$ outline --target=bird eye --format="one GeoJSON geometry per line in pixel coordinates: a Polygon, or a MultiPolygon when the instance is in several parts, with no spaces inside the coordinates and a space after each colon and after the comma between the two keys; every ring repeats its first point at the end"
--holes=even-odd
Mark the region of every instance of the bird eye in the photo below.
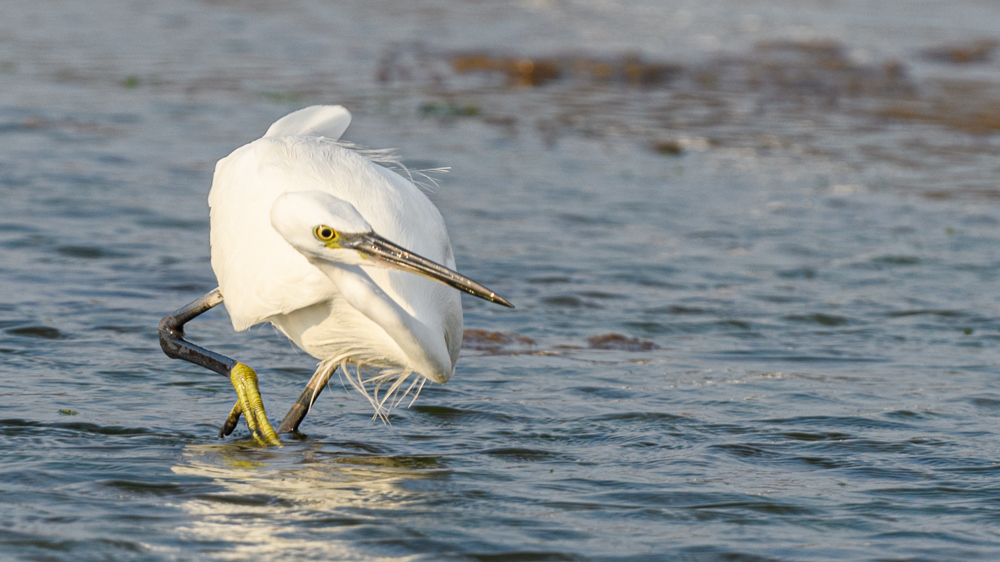
{"type": "Polygon", "coordinates": [[[314,229],[314,233],[315,237],[321,241],[325,242],[329,242],[337,237],[337,232],[333,229],[329,227],[324,225],[320,225],[314,229]]]}

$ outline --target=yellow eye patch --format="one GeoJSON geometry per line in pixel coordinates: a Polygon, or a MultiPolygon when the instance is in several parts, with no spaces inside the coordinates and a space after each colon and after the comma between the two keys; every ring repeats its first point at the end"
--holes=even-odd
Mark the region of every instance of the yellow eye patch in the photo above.
{"type": "Polygon", "coordinates": [[[313,232],[315,237],[319,240],[323,242],[329,242],[334,240],[338,237],[338,233],[332,228],[325,225],[321,225],[314,228],[313,232]]]}

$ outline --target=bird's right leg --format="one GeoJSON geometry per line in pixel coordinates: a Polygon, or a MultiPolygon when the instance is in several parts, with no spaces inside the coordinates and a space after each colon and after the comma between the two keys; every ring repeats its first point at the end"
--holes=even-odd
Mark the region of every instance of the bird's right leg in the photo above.
{"type": "Polygon", "coordinates": [[[242,414],[246,416],[247,424],[256,440],[263,444],[281,445],[277,435],[267,420],[259,390],[257,376],[253,369],[244,364],[191,343],[185,340],[183,328],[186,323],[223,302],[223,296],[218,288],[163,318],[159,325],[159,335],[161,347],[167,356],[188,361],[228,377],[236,390],[238,398],[225,423],[220,431],[220,437],[232,434],[242,414]]]}

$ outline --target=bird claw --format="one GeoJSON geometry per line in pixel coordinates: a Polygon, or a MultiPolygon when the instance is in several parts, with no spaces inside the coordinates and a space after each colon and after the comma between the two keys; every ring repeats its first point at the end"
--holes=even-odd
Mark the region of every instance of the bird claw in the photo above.
{"type": "Polygon", "coordinates": [[[254,370],[245,364],[237,362],[230,372],[230,378],[238,396],[238,400],[220,431],[220,436],[229,435],[235,429],[241,415],[245,416],[249,428],[255,440],[262,445],[271,445],[282,446],[279,438],[267,419],[258,385],[257,376],[254,370]]]}
{"type": "Polygon", "coordinates": [[[222,438],[227,437],[232,434],[238,424],[243,412],[239,397],[219,432],[219,437],[222,438]]]}

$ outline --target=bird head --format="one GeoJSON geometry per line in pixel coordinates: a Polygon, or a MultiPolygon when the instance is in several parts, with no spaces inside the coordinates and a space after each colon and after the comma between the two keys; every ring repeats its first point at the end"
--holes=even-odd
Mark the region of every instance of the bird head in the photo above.
{"type": "Polygon", "coordinates": [[[326,193],[317,191],[283,193],[273,204],[270,215],[271,224],[280,235],[308,259],[342,264],[375,266],[401,270],[426,277],[488,301],[512,308],[512,304],[484,286],[452,270],[416,254],[378,235],[352,204],[326,193]]]}
{"type": "Polygon", "coordinates": [[[271,224],[285,240],[310,260],[316,259],[353,265],[365,265],[365,259],[352,247],[374,231],[352,204],[326,193],[314,191],[284,193],[273,204],[270,215],[271,224]]]}

